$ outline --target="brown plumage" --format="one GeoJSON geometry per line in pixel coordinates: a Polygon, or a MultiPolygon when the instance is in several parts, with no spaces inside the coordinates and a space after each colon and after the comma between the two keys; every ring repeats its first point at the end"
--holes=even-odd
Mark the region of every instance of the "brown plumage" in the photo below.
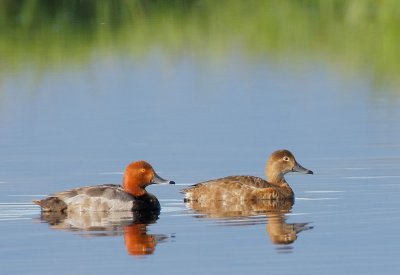
{"type": "Polygon", "coordinates": [[[268,181],[258,177],[252,176],[231,176],[199,183],[182,190],[181,192],[185,194],[185,201],[202,201],[206,202],[216,200],[221,200],[232,203],[244,201],[287,199],[293,199],[295,195],[283,176],[290,172],[298,172],[312,175],[312,171],[304,168],[297,163],[292,153],[287,150],[279,150],[272,153],[267,162],[265,172],[268,181]]]}

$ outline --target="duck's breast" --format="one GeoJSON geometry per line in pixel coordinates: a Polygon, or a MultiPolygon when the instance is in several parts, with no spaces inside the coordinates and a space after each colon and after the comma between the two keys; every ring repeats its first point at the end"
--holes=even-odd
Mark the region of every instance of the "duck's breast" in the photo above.
{"type": "Polygon", "coordinates": [[[151,210],[160,210],[160,204],[157,198],[153,195],[149,193],[147,193],[144,195],[139,197],[135,197],[133,201],[132,211],[151,210]]]}

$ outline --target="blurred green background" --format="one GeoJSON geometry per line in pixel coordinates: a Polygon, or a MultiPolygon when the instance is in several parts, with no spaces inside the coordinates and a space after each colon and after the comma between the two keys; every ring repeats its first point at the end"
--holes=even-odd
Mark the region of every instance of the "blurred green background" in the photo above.
{"type": "Polygon", "coordinates": [[[217,60],[239,52],[247,58],[263,58],[301,62],[313,60],[330,63],[335,69],[350,72],[370,74],[372,80],[377,84],[392,82],[397,84],[397,77],[400,71],[400,0],[279,0],[264,1],[256,0],[151,0],[80,0],[5,0],[0,2],[0,73],[13,71],[18,72],[28,65],[41,69],[48,69],[69,64],[78,65],[86,62],[92,58],[94,53],[103,55],[119,53],[139,58],[155,51],[162,51],[172,59],[183,54],[199,55],[203,58],[217,60]]]}

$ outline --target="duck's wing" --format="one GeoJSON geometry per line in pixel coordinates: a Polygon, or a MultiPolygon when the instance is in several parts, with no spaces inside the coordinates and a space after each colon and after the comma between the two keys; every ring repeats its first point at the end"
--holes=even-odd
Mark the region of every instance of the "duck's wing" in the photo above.
{"type": "Polygon", "coordinates": [[[115,184],[102,184],[104,185],[91,186],[87,186],[73,189],[55,193],[48,197],[55,197],[61,200],[65,201],[77,196],[82,195],[89,197],[100,197],[108,199],[113,199],[117,198],[121,199],[132,200],[131,195],[123,191],[122,186],[115,184]]]}
{"type": "MultiPolygon", "coordinates": [[[[100,203],[104,201],[109,202],[117,201],[127,205],[127,208],[131,207],[132,203],[132,196],[124,191],[120,185],[110,184],[103,184],[105,185],[91,186],[87,186],[78,188],[55,193],[50,195],[46,198],[41,200],[36,200],[32,202],[42,207],[42,211],[65,212],[70,205],[90,205],[90,202],[96,199],[102,206],[105,205],[100,203]]],[[[110,208],[112,206],[105,206],[110,208]]]]}
{"type": "Polygon", "coordinates": [[[182,190],[181,189],[181,193],[187,193],[197,191],[204,189],[208,189],[216,187],[226,189],[224,188],[229,188],[236,187],[234,188],[242,187],[246,188],[248,187],[261,188],[265,188],[273,186],[265,180],[261,178],[253,176],[227,176],[229,177],[220,178],[198,183],[190,186],[182,190]]]}
{"type": "Polygon", "coordinates": [[[197,200],[204,201],[218,200],[231,201],[233,203],[240,200],[248,200],[257,199],[258,193],[261,189],[268,193],[270,188],[272,193],[275,188],[270,184],[261,178],[252,176],[230,176],[228,177],[222,178],[199,183],[182,190],[181,193],[185,194],[185,201],[197,200]]]}

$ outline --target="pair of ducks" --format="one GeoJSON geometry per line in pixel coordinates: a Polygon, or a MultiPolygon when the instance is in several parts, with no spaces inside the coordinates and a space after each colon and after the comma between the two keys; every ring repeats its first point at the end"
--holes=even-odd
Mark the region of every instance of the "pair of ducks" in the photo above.
{"type": "MultiPolygon", "coordinates": [[[[139,161],[129,164],[125,169],[122,186],[111,184],[83,187],[56,193],[42,200],[33,201],[40,206],[43,212],[58,212],[111,211],[147,211],[160,209],[160,204],[155,196],[147,192],[145,188],[151,184],[174,184],[175,182],[164,179],[157,175],[151,165],[144,161],[139,161]]],[[[279,150],[272,153],[267,162],[265,171],[268,181],[254,176],[230,176],[199,183],[182,190],[181,193],[185,194],[185,201],[195,201],[206,204],[212,201],[225,201],[234,203],[238,201],[277,200],[293,199],[295,195],[283,176],[288,172],[298,172],[306,174],[314,173],[298,164],[293,154],[287,150],[279,150]]]]}

